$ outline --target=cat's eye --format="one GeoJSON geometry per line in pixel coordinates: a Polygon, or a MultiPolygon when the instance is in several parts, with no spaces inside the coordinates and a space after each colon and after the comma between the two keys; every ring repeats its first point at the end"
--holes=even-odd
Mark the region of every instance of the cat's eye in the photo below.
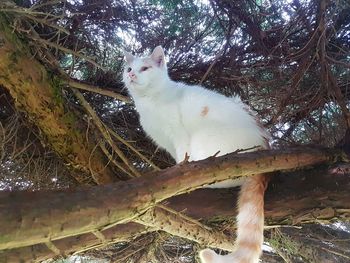
{"type": "Polygon", "coordinates": [[[130,66],[127,70],[127,72],[130,72],[132,69],[130,66]]]}
{"type": "Polygon", "coordinates": [[[140,71],[143,72],[141,71],[145,71],[151,67],[142,66],[144,67],[141,67],[140,71]]]}

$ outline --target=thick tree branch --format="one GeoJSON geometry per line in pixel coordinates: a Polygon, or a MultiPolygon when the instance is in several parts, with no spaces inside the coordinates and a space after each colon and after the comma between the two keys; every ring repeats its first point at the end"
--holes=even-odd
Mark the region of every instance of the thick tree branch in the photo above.
{"type": "MultiPolygon", "coordinates": [[[[350,179],[348,175],[327,174],[324,170],[315,169],[312,171],[296,172],[275,176],[271,183],[266,195],[265,210],[267,229],[287,225],[311,223],[329,223],[335,220],[350,220],[350,194],[348,190],[350,186],[350,179]]],[[[230,189],[200,189],[193,192],[167,199],[166,204],[175,211],[179,211],[193,218],[201,219],[201,222],[219,222],[219,226],[224,222],[233,222],[225,227],[234,228],[233,219],[236,215],[235,204],[237,191],[230,189]]],[[[167,213],[157,210],[155,216],[157,221],[148,220],[157,227],[148,228],[137,224],[129,223],[125,225],[120,225],[100,231],[108,242],[104,243],[95,236],[89,233],[72,237],[51,241],[65,255],[106,245],[111,242],[126,241],[142,233],[161,229],[177,236],[182,236],[187,227],[187,224],[200,226],[202,224],[182,217],[181,221],[186,223],[186,228],[180,229],[176,225],[172,225],[172,220],[162,228],[160,219],[167,213]]],[[[34,246],[0,251],[0,258],[8,259],[4,262],[17,262],[19,258],[26,262],[32,259],[44,260],[55,256],[53,252],[47,248],[45,244],[39,244],[34,246]]],[[[204,245],[225,249],[220,242],[207,244],[213,239],[202,240],[195,235],[189,235],[185,237],[204,245]]],[[[152,209],[145,215],[153,213],[152,209]]],[[[171,219],[175,218],[171,214],[171,219]]]]}
{"type": "Polygon", "coordinates": [[[187,192],[211,183],[237,177],[282,170],[294,169],[327,162],[332,162],[340,157],[342,153],[338,150],[320,149],[304,147],[297,149],[277,150],[238,154],[234,153],[216,158],[212,157],[202,161],[189,163],[185,165],[178,165],[160,172],[156,172],[124,182],[116,184],[100,186],[72,191],[0,193],[0,206],[2,211],[8,212],[0,215],[0,225],[7,225],[0,230],[0,249],[6,249],[30,245],[90,232],[132,220],[156,204],[175,195],[187,192]]]}

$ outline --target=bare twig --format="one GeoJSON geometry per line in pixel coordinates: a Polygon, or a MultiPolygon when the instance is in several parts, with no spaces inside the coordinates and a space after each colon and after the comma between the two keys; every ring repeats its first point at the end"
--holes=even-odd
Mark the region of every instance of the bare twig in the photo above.
{"type": "Polygon", "coordinates": [[[134,177],[134,175],[128,171],[127,167],[126,167],[115,160],[115,159],[109,152],[105,146],[105,143],[101,141],[99,145],[104,154],[107,156],[109,161],[110,161],[117,167],[125,173],[129,175],[130,178],[134,177]]]}
{"type": "Polygon", "coordinates": [[[121,101],[128,103],[132,102],[131,101],[129,98],[119,94],[111,90],[105,89],[95,86],[77,81],[70,78],[65,80],[64,79],[64,83],[68,85],[73,88],[77,88],[78,89],[92,92],[96,93],[110,97],[114,98],[121,101]]]}
{"type": "Polygon", "coordinates": [[[92,118],[95,124],[101,133],[105,140],[106,140],[113,150],[125,164],[132,172],[134,176],[140,176],[140,174],[129,161],[124,154],[117,146],[113,141],[107,129],[95,112],[79,91],[75,89],[72,89],[72,90],[74,94],[79,100],[82,105],[92,118]]]}
{"type": "Polygon", "coordinates": [[[26,17],[41,24],[43,24],[53,28],[61,32],[63,32],[68,35],[70,35],[70,32],[65,28],[49,22],[45,19],[43,19],[33,16],[30,14],[25,14],[25,18],[26,17]]]}
{"type": "Polygon", "coordinates": [[[93,59],[87,56],[75,51],[58,44],[51,42],[42,38],[34,38],[32,39],[44,45],[51,46],[49,47],[55,48],[62,51],[63,52],[69,54],[71,54],[84,60],[85,60],[93,65],[98,68],[105,70],[105,68],[100,65],[93,59]]]}
{"type": "Polygon", "coordinates": [[[107,128],[110,134],[125,145],[129,148],[138,156],[156,170],[156,171],[160,171],[161,169],[150,160],[142,154],[134,147],[120,136],[118,134],[108,127],[107,128]]]}

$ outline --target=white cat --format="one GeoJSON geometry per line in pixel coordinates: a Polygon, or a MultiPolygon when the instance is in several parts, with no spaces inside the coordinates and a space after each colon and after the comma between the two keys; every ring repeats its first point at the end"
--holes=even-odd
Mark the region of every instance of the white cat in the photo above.
{"type": "MultiPolygon", "coordinates": [[[[237,97],[230,98],[204,88],[200,86],[195,86],[173,81],[169,78],[162,47],[157,46],[149,57],[136,57],[125,51],[126,65],[123,76],[123,80],[133,99],[140,117],[141,124],[146,133],[161,147],[168,151],[175,159],[177,163],[183,161],[186,153],[192,161],[199,160],[212,156],[219,151],[219,155],[223,155],[239,149],[245,149],[256,146],[267,148],[268,133],[260,126],[245,104],[237,97]]],[[[214,251],[207,249],[200,252],[200,258],[203,263],[254,263],[259,261],[263,239],[263,230],[264,220],[263,201],[266,184],[265,176],[261,175],[247,178],[241,188],[238,205],[236,251],[226,256],[217,255],[214,251]]],[[[210,185],[216,187],[229,187],[237,184],[230,181],[226,181],[210,185]]]]}

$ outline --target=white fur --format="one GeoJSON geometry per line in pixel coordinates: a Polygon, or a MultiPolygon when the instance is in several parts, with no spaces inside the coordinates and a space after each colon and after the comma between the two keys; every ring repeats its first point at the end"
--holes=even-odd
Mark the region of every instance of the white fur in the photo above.
{"type": "MultiPolygon", "coordinates": [[[[169,152],[175,159],[177,163],[183,161],[186,153],[190,156],[190,160],[198,160],[206,158],[215,154],[219,151],[219,155],[223,155],[239,149],[245,149],[257,146],[265,147],[267,134],[259,127],[254,118],[246,109],[247,108],[238,97],[226,97],[216,92],[208,90],[198,85],[189,85],[171,80],[168,75],[164,57],[164,53],[162,47],[156,47],[150,57],[134,57],[129,53],[125,53],[127,64],[124,71],[123,78],[125,84],[133,98],[140,117],[141,124],[146,133],[160,146],[169,152]],[[140,70],[145,66],[150,68],[144,71],[140,70]],[[127,72],[130,67],[132,72],[127,72]]],[[[206,254],[213,258],[215,263],[226,262],[232,262],[233,255],[220,256],[205,250],[201,257],[204,262],[211,262],[205,259],[206,254]]],[[[237,183],[230,180],[212,185],[216,187],[228,187],[237,185],[237,183]]],[[[249,217],[246,213],[242,213],[241,218],[249,217]]]]}
{"type": "Polygon", "coordinates": [[[256,204],[252,203],[246,203],[242,206],[241,207],[241,211],[238,215],[236,220],[240,220],[242,222],[247,222],[247,221],[251,224],[258,224],[259,220],[262,220],[258,217],[253,217],[250,215],[255,215],[257,209],[256,204]]]}
{"type": "MultiPolygon", "coordinates": [[[[152,55],[144,58],[134,57],[130,60],[130,53],[126,53],[128,63],[124,70],[123,79],[125,84],[134,100],[140,119],[141,124],[146,133],[154,140],[156,144],[168,151],[178,163],[184,160],[186,153],[190,156],[190,160],[200,160],[213,155],[220,151],[219,155],[223,155],[239,149],[245,149],[256,146],[264,146],[266,134],[258,126],[254,118],[245,110],[245,106],[238,97],[230,98],[197,85],[190,85],[170,80],[164,60],[164,54],[160,47],[157,47],[154,52],[161,52],[163,62],[160,66],[152,59],[152,55]],[[132,83],[127,71],[128,66],[136,76],[136,80],[132,83]],[[153,67],[143,72],[139,72],[144,65],[153,67]],[[203,117],[204,106],[208,108],[208,113],[203,117]]],[[[231,187],[231,183],[220,186],[231,187]]]]}

